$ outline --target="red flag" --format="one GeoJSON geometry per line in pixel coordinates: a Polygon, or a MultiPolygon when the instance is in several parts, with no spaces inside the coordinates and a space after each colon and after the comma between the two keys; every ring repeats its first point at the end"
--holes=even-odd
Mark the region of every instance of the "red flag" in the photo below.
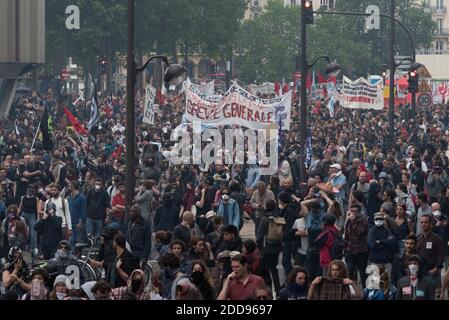
{"type": "Polygon", "coordinates": [[[275,81],[275,85],[274,90],[276,95],[278,96],[280,91],[280,85],[278,81],[275,81]]]}
{"type": "Polygon", "coordinates": [[[327,82],[326,81],[324,77],[318,72],[317,71],[318,84],[322,84],[327,82]]]}
{"type": "Polygon", "coordinates": [[[72,125],[78,134],[88,135],[88,131],[79,121],[67,108],[68,107],[64,107],[64,111],[66,115],[70,121],[72,125]]]}
{"type": "Polygon", "coordinates": [[[310,90],[312,85],[312,78],[310,73],[307,74],[306,83],[306,88],[310,90]]]}
{"type": "Polygon", "coordinates": [[[290,88],[288,84],[285,84],[283,88],[282,93],[285,94],[289,92],[290,88]]]}
{"type": "Polygon", "coordinates": [[[123,150],[123,149],[122,145],[119,145],[112,154],[112,158],[116,159],[120,157],[123,150]]]}

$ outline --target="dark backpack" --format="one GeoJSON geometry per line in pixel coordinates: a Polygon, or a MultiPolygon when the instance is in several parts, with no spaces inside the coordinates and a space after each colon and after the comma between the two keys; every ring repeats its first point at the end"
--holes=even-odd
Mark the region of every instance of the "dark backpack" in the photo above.
{"type": "Polygon", "coordinates": [[[340,234],[335,234],[334,232],[334,240],[331,247],[329,251],[331,259],[334,260],[339,260],[343,259],[344,254],[345,242],[343,238],[340,234]]]}

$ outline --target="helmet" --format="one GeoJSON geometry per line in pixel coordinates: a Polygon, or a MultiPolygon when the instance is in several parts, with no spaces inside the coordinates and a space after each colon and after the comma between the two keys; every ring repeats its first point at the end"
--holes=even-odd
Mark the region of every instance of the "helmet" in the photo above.
{"type": "Polygon", "coordinates": [[[18,247],[14,246],[15,247],[11,247],[8,253],[8,258],[11,263],[14,259],[14,257],[15,253],[19,253],[22,254],[22,250],[18,247]]]}

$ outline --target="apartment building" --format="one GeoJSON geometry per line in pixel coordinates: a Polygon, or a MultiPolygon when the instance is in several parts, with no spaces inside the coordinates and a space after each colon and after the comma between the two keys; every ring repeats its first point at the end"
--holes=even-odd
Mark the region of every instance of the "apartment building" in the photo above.
{"type": "MultiPolygon", "coordinates": [[[[245,19],[252,19],[256,17],[261,14],[264,8],[267,4],[269,0],[249,0],[248,7],[245,13],[245,19]]],[[[319,10],[317,9],[323,8],[329,10],[335,9],[335,5],[337,0],[312,0],[314,9],[319,10]]],[[[285,6],[294,5],[300,5],[302,0],[283,0],[285,6]]]]}

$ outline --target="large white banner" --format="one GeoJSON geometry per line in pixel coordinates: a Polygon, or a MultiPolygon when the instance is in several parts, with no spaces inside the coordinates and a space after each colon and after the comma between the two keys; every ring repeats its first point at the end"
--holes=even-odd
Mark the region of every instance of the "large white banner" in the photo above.
{"type": "Polygon", "coordinates": [[[212,81],[198,85],[192,84],[202,95],[208,96],[212,96],[214,95],[215,85],[215,80],[212,80],[212,81]]]}
{"type": "Polygon", "coordinates": [[[155,104],[154,106],[156,95],[156,89],[150,85],[148,84],[146,87],[145,94],[145,98],[144,113],[143,122],[149,124],[154,124],[154,122],[155,104]]]}
{"type": "Polygon", "coordinates": [[[250,84],[249,87],[250,92],[254,95],[265,94],[274,94],[275,86],[275,84],[274,83],[266,82],[265,83],[258,85],[250,84]]]}
{"type": "Polygon", "coordinates": [[[186,91],[186,120],[191,123],[195,121],[200,122],[205,125],[237,125],[253,129],[263,129],[272,124],[277,124],[280,129],[285,130],[290,130],[292,91],[280,97],[269,99],[262,99],[255,96],[245,90],[234,83],[220,101],[213,101],[203,98],[190,87],[186,91]]]}
{"type": "Polygon", "coordinates": [[[354,81],[352,81],[348,78],[344,76],[343,79],[342,98],[341,103],[344,108],[359,109],[367,109],[382,110],[384,107],[384,103],[383,90],[382,81],[375,84],[371,84],[368,80],[362,77],[354,81]]]}

